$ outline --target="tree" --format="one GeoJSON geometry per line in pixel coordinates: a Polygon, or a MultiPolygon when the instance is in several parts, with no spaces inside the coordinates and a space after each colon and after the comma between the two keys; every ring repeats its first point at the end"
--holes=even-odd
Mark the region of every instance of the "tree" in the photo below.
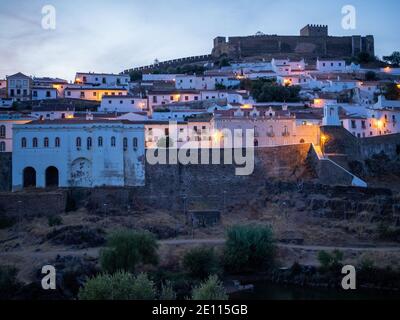
{"type": "Polygon", "coordinates": [[[143,76],[142,72],[138,71],[132,71],[128,74],[130,75],[130,80],[133,81],[138,81],[142,80],[142,76],[143,76]]]}
{"type": "Polygon", "coordinates": [[[390,64],[395,67],[399,67],[400,63],[400,53],[399,51],[395,51],[389,56],[384,56],[383,59],[386,62],[390,64]]]}
{"type": "Polygon", "coordinates": [[[322,268],[326,270],[330,270],[339,268],[343,259],[343,252],[342,252],[338,250],[334,250],[331,254],[325,251],[320,251],[318,254],[318,261],[319,261],[322,268]]]}
{"type": "Polygon", "coordinates": [[[265,80],[258,80],[253,83],[251,90],[251,95],[255,98],[257,102],[297,102],[301,100],[299,94],[301,90],[301,86],[282,86],[277,84],[277,83],[265,80]]]}
{"type": "Polygon", "coordinates": [[[170,148],[174,147],[174,142],[171,138],[167,137],[162,137],[158,140],[157,145],[157,147],[160,148],[170,148]]]}
{"type": "Polygon", "coordinates": [[[400,89],[397,84],[393,83],[388,83],[385,88],[384,91],[385,98],[388,100],[399,100],[400,98],[400,89]]]}
{"type": "Polygon", "coordinates": [[[17,279],[18,270],[16,268],[9,266],[0,266],[0,300],[7,300],[12,299],[13,295],[17,292],[17,290],[21,288],[21,284],[17,279]]]}
{"type": "Polygon", "coordinates": [[[231,227],[228,231],[224,251],[225,265],[228,270],[234,272],[241,272],[260,271],[265,270],[273,266],[275,251],[273,233],[270,227],[264,226],[239,225],[231,227]]]}
{"type": "Polygon", "coordinates": [[[210,275],[219,273],[219,264],[213,248],[195,248],[186,253],[183,259],[183,263],[184,267],[192,277],[201,279],[205,279],[210,275]]]}
{"type": "Polygon", "coordinates": [[[161,285],[161,292],[159,298],[159,300],[165,300],[163,301],[170,300],[176,300],[176,294],[173,288],[173,286],[171,282],[169,281],[167,281],[161,285]]]}
{"type": "Polygon", "coordinates": [[[193,290],[192,295],[192,299],[195,300],[228,300],[228,296],[225,289],[222,284],[219,280],[217,276],[210,276],[209,278],[198,287],[194,289],[193,290]]]}
{"type": "Polygon", "coordinates": [[[108,237],[106,248],[100,252],[100,263],[103,271],[111,273],[122,270],[128,272],[134,272],[136,267],[139,263],[146,264],[157,264],[158,262],[157,250],[158,246],[156,240],[152,234],[147,232],[140,232],[124,230],[115,232],[108,237]]]}
{"type": "Polygon", "coordinates": [[[106,274],[99,275],[87,281],[85,285],[80,290],[78,296],[80,300],[154,300],[156,296],[156,291],[153,282],[148,278],[146,274],[140,274],[136,277],[129,273],[123,272],[118,272],[112,275],[106,274]]]}
{"type": "Polygon", "coordinates": [[[378,80],[377,74],[376,73],[372,71],[367,71],[369,72],[366,72],[365,76],[365,80],[368,81],[373,81],[378,80]]]}

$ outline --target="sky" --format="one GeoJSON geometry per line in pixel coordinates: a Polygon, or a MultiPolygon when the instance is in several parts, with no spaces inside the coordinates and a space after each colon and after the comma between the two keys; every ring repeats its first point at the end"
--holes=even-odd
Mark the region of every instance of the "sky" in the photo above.
{"type": "Polygon", "coordinates": [[[387,55],[395,51],[400,51],[400,34],[398,25],[400,8],[400,0],[332,0],[328,1],[312,0],[148,0],[0,0],[0,78],[19,72],[38,77],[42,76],[59,77],[72,81],[76,72],[97,72],[118,73],[126,69],[153,63],[156,58],[160,61],[184,57],[211,53],[214,37],[219,36],[238,36],[252,35],[259,31],[267,34],[298,35],[301,28],[307,24],[328,24],[330,35],[374,35],[377,56],[387,55]],[[342,8],[346,5],[352,5],[356,10],[356,30],[346,30],[342,28],[342,8]],[[43,29],[42,24],[42,7],[51,4],[55,9],[55,29],[43,29]]]}

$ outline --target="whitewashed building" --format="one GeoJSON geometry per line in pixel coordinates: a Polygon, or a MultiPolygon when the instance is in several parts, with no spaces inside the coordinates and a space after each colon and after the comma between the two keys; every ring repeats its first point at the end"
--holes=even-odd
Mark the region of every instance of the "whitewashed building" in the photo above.
{"type": "Polygon", "coordinates": [[[34,121],[27,124],[14,126],[13,141],[13,165],[12,172],[13,179],[12,183],[14,191],[29,187],[43,188],[48,187],[74,187],[127,186],[143,186],[145,181],[144,168],[144,127],[143,123],[120,120],[120,121],[97,120],[89,121],[77,120],[55,120],[53,121],[34,121]]]}
{"type": "Polygon", "coordinates": [[[64,92],[65,98],[77,99],[86,100],[97,101],[101,101],[104,96],[124,96],[128,95],[128,90],[122,87],[118,87],[92,86],[69,85],[69,86],[65,88],[64,92]]]}
{"type": "Polygon", "coordinates": [[[7,76],[7,93],[9,98],[13,99],[13,101],[27,101],[31,100],[32,78],[21,73],[20,73],[15,74],[10,76],[7,76]]]}
{"type": "Polygon", "coordinates": [[[32,100],[40,100],[57,99],[58,95],[58,91],[56,88],[48,87],[32,87],[32,100]]]}
{"type": "Polygon", "coordinates": [[[346,72],[346,64],[345,60],[334,60],[322,59],[318,59],[316,65],[316,69],[320,72],[342,72],[340,73],[346,72]]]}
{"type": "Polygon", "coordinates": [[[128,86],[130,80],[130,76],[125,74],[118,74],[96,73],[91,73],[77,72],[75,78],[75,84],[91,85],[114,86],[128,86]]]}
{"type": "Polygon", "coordinates": [[[103,96],[99,110],[101,112],[117,112],[122,113],[135,112],[148,111],[148,103],[147,99],[142,98],[135,96],[130,95],[118,96],[114,96],[106,95],[108,96],[103,96]]]}
{"type": "Polygon", "coordinates": [[[25,113],[11,112],[0,113],[0,152],[12,152],[13,144],[13,133],[12,129],[14,125],[20,124],[24,124],[29,122],[35,120],[35,118],[30,116],[30,115],[25,113]]]}

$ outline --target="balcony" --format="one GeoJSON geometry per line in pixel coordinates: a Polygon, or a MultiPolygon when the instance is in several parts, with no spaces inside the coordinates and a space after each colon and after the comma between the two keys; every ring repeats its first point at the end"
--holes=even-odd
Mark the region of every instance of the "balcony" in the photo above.
{"type": "Polygon", "coordinates": [[[283,132],[282,135],[282,137],[289,137],[290,136],[290,132],[283,132]]]}

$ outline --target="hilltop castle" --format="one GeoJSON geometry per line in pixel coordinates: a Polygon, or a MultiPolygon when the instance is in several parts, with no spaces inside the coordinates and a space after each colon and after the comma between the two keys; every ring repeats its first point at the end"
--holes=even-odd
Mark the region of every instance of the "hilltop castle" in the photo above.
{"type": "Polygon", "coordinates": [[[226,54],[229,58],[238,59],[253,57],[264,57],[277,56],[281,55],[285,57],[303,57],[307,59],[314,59],[318,57],[329,58],[346,58],[365,52],[371,55],[375,55],[374,46],[374,38],[371,34],[364,37],[356,35],[352,36],[328,36],[328,26],[324,25],[308,25],[300,30],[300,36],[290,36],[266,35],[259,33],[253,36],[241,36],[228,38],[220,36],[214,39],[214,47],[212,53],[213,57],[217,58],[226,54]]]}

